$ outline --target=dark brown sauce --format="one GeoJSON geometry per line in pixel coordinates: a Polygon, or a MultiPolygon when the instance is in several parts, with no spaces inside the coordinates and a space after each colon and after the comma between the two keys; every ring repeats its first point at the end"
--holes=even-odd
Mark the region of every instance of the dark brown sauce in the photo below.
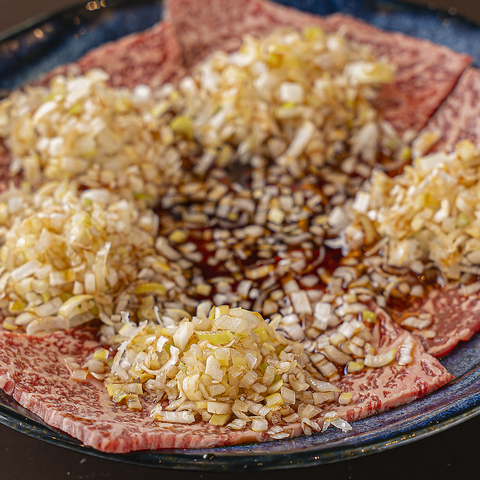
{"type": "MultiPolygon", "coordinates": [[[[206,200],[179,194],[179,201],[167,208],[157,207],[156,212],[160,219],[160,235],[167,236],[176,228],[186,233],[186,241],[195,244],[197,252],[201,253],[202,260],[194,265],[185,275],[202,277],[203,281],[213,286],[210,298],[217,292],[212,279],[225,276],[231,278],[232,291],[236,292],[240,279],[244,279],[246,271],[266,265],[277,265],[283,258],[275,251],[275,247],[282,243],[282,239],[265,224],[261,242],[271,247],[271,256],[267,259],[260,255],[262,249],[255,238],[240,240],[239,244],[243,253],[241,256],[228,241],[226,247],[229,252],[228,260],[234,269],[228,268],[224,259],[212,264],[217,249],[212,235],[215,229],[220,229],[228,232],[230,240],[235,238],[234,230],[250,225],[254,225],[254,214],[250,213],[246,221],[232,221],[216,216],[215,209],[207,215],[207,220],[204,225],[192,226],[182,220],[183,213],[191,211],[203,211],[206,200]]],[[[305,177],[298,179],[288,176],[284,185],[276,172],[277,166],[269,159],[263,168],[263,175],[267,181],[265,188],[277,187],[281,193],[283,188],[288,188],[292,195],[299,190],[308,190],[321,197],[321,204],[317,212],[311,211],[308,217],[299,220],[296,227],[305,232],[309,230],[316,215],[325,213],[329,200],[323,192],[325,181],[316,167],[310,166],[305,177]],[[271,183],[271,178],[279,179],[278,183],[271,183]]],[[[297,279],[306,274],[316,274],[321,266],[329,276],[340,266],[349,264],[340,249],[334,249],[316,244],[308,253],[310,257],[303,271],[288,271],[279,277],[273,288],[281,288],[289,279],[297,279]]],[[[216,174],[211,179],[228,187],[225,195],[235,195],[237,185],[248,191],[252,188],[255,169],[248,163],[243,163],[237,159],[221,170],[217,168],[216,174]]],[[[420,308],[430,290],[439,287],[435,280],[418,278],[426,291],[422,298],[402,294],[394,288],[387,302],[387,309],[395,319],[403,319],[404,312],[412,312],[420,308]]],[[[205,182],[212,170],[199,177],[194,174],[195,161],[190,160],[181,184],[187,185],[191,182],[205,182]]],[[[364,274],[361,266],[364,253],[360,251],[350,253],[349,259],[355,258],[360,262],[359,274],[364,274]]],[[[283,254],[291,254],[298,250],[307,253],[297,246],[284,245],[283,254]]],[[[376,165],[387,167],[388,157],[380,153],[376,165]]],[[[391,177],[402,173],[405,164],[386,172],[391,177]]],[[[259,287],[271,273],[253,280],[254,286],[259,287]]],[[[312,288],[325,290],[325,277],[321,277],[321,281],[312,288]]],[[[343,173],[338,165],[329,165],[330,172],[343,173]]],[[[352,173],[348,177],[359,179],[358,173],[352,173]]],[[[259,202],[255,199],[255,212],[259,202]]],[[[191,296],[196,297],[192,289],[191,296]]]]}

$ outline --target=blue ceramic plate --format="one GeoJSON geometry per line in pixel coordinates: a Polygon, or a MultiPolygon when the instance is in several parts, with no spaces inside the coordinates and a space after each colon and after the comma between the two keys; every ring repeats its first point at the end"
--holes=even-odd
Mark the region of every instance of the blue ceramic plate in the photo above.
{"type": "MultiPolygon", "coordinates": [[[[84,446],[80,442],[61,432],[47,426],[38,418],[0,391],[0,422],[17,430],[42,440],[74,450],[105,458],[139,465],[183,469],[223,471],[259,470],[272,468],[301,467],[332,462],[373,453],[431,435],[480,414],[480,334],[468,343],[463,343],[441,361],[456,378],[452,383],[430,395],[412,403],[373,417],[355,422],[353,433],[345,434],[332,428],[323,434],[261,444],[200,450],[165,450],[124,454],[105,454],[84,446]]],[[[9,90],[19,86],[58,65],[77,58],[90,49],[104,42],[113,40],[132,32],[143,30],[162,18],[162,2],[143,0],[128,0],[109,2],[99,0],[65,10],[50,16],[30,22],[0,37],[0,90],[9,90]]],[[[480,27],[442,12],[387,0],[285,0],[281,2],[320,15],[330,14],[339,11],[348,13],[387,30],[397,30],[433,41],[472,55],[478,65],[480,58],[480,27]]]]}

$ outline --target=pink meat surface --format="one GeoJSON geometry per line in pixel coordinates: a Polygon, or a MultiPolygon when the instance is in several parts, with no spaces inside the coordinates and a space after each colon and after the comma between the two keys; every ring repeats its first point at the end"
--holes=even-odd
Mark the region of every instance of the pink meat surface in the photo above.
{"type": "MultiPolygon", "coordinates": [[[[40,417],[48,424],[60,429],[81,441],[86,445],[105,452],[122,453],[139,450],[153,450],[163,448],[200,448],[270,440],[266,432],[232,431],[225,427],[214,427],[203,422],[187,425],[161,426],[148,416],[154,402],[143,401],[143,412],[133,412],[111,401],[102,383],[92,380],[81,383],[71,380],[65,361],[66,357],[73,357],[80,365],[99,345],[92,330],[80,329],[67,332],[59,332],[43,336],[32,336],[0,331],[0,387],[22,405],[40,417]]],[[[354,392],[352,404],[344,406],[326,406],[324,413],[334,409],[340,417],[350,422],[408,402],[427,394],[449,382],[453,378],[436,359],[425,353],[421,346],[417,343],[413,363],[408,366],[399,366],[395,362],[389,366],[377,369],[367,369],[361,373],[346,377],[338,383],[340,390],[354,392]]],[[[373,343],[379,353],[399,348],[409,333],[398,328],[389,317],[380,312],[381,323],[375,327],[373,343]]],[[[282,424],[292,436],[302,434],[301,425],[282,424]]],[[[323,425],[323,418],[319,417],[318,424],[323,425]]]]}
{"type": "Polygon", "coordinates": [[[342,32],[347,38],[358,43],[368,45],[376,56],[396,65],[397,73],[393,83],[382,87],[378,106],[387,120],[391,122],[398,132],[402,133],[409,129],[418,131],[424,127],[429,119],[452,91],[460,77],[472,60],[469,56],[455,52],[446,47],[400,33],[388,32],[346,15],[336,14],[327,18],[327,29],[342,32]]]}
{"type": "Polygon", "coordinates": [[[463,75],[452,93],[429,122],[425,131],[435,131],[441,134],[439,142],[435,145],[434,150],[451,152],[459,141],[464,140],[469,140],[476,145],[480,145],[480,70],[473,68],[469,68],[463,75]]]}
{"type": "Polygon", "coordinates": [[[190,67],[215,50],[234,51],[241,46],[244,35],[248,34],[257,37],[268,35],[275,28],[286,26],[300,29],[312,25],[325,26],[324,18],[307,14],[298,10],[260,0],[166,0],[166,17],[172,24],[182,50],[185,66],[190,67]]]}
{"type": "MultiPolygon", "coordinates": [[[[432,291],[420,311],[415,313],[427,312],[433,314],[434,324],[428,329],[436,335],[432,338],[423,338],[421,332],[418,333],[427,351],[436,357],[444,356],[450,351],[461,341],[468,341],[480,328],[480,300],[476,294],[465,298],[457,288],[453,288],[446,290],[432,291]]],[[[472,67],[466,70],[452,93],[446,100],[429,122],[423,132],[434,131],[440,133],[440,138],[431,151],[443,151],[452,152],[459,141],[468,140],[480,146],[480,70],[472,67]]]]}
{"type": "MultiPolygon", "coordinates": [[[[112,87],[121,87],[132,88],[140,84],[146,84],[153,88],[158,87],[170,80],[184,76],[185,70],[182,65],[181,51],[171,25],[165,22],[161,22],[143,32],[129,35],[116,41],[105,44],[89,52],[75,62],[60,66],[35,81],[32,85],[46,85],[55,75],[82,74],[94,68],[101,68],[111,76],[108,82],[112,87]]],[[[0,138],[0,192],[6,188],[10,179],[8,175],[8,167],[11,160],[10,154],[0,138]]]]}
{"type": "Polygon", "coordinates": [[[175,37],[172,26],[168,23],[162,22],[143,32],[129,35],[116,41],[105,44],[89,52],[74,63],[62,66],[54,70],[41,80],[43,84],[56,74],[83,73],[94,68],[100,68],[106,71],[110,76],[109,85],[116,87],[123,87],[132,88],[139,84],[146,84],[154,88],[159,86],[176,76],[181,76],[183,72],[180,47],[175,37]]]}
{"type": "MultiPolygon", "coordinates": [[[[179,39],[177,43],[171,24],[164,22],[143,33],[132,35],[92,51],[75,64],[57,69],[55,74],[101,67],[111,74],[111,85],[131,87],[144,82],[154,87],[183,74],[182,60],[188,69],[202,56],[218,48],[230,51],[238,47],[244,34],[262,35],[281,25],[299,28],[313,24],[343,32],[351,39],[371,46],[373,52],[398,65],[397,81],[381,90],[381,106],[385,115],[401,133],[408,128],[420,129],[448,95],[469,62],[469,58],[428,42],[403,35],[385,32],[344,15],[337,15],[324,19],[260,0],[200,0],[170,0],[168,17],[179,39]]],[[[52,425],[98,450],[120,453],[137,450],[168,448],[197,448],[268,440],[266,433],[236,432],[202,423],[167,428],[154,422],[148,415],[153,403],[144,400],[144,411],[136,413],[112,402],[102,384],[93,380],[83,383],[72,382],[64,358],[72,356],[80,363],[98,346],[92,331],[79,330],[36,337],[0,331],[0,387],[21,404],[52,425]]],[[[331,408],[348,421],[353,421],[414,400],[440,387],[452,379],[451,375],[417,343],[413,364],[403,368],[395,362],[388,366],[344,377],[338,384],[341,390],[354,392],[351,405],[331,408]]],[[[434,338],[421,340],[431,354],[437,356],[445,354],[461,340],[468,340],[480,327],[480,305],[477,297],[463,298],[455,291],[435,291],[421,309],[434,314],[434,338]]],[[[471,69],[464,75],[455,91],[430,123],[445,132],[445,145],[452,145],[462,135],[472,139],[478,130],[476,112],[480,83],[478,70],[471,69]],[[458,126],[461,119],[468,119],[462,126],[458,126]]],[[[410,333],[398,328],[385,314],[380,314],[381,324],[375,330],[375,343],[379,354],[399,347],[410,333]]],[[[0,147],[0,178],[5,179],[9,160],[8,153],[0,147]]],[[[291,435],[301,434],[300,424],[288,425],[291,435]]]]}
{"type": "Polygon", "coordinates": [[[421,331],[416,334],[421,339],[424,346],[428,353],[438,358],[447,354],[461,341],[468,341],[474,334],[480,330],[480,296],[477,294],[473,294],[467,297],[462,295],[458,288],[447,288],[449,289],[434,290],[430,293],[425,302],[418,311],[412,313],[412,315],[423,313],[431,313],[433,320],[433,325],[427,329],[435,335],[432,337],[423,335],[421,331]]]}

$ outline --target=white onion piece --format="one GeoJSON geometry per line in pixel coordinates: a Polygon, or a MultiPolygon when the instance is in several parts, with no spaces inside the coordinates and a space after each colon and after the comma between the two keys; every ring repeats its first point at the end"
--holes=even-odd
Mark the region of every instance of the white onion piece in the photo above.
{"type": "Polygon", "coordinates": [[[395,348],[389,351],[382,354],[375,355],[367,354],[364,360],[364,365],[368,367],[379,368],[385,366],[389,364],[394,360],[395,356],[395,348]]]}
{"type": "Polygon", "coordinates": [[[160,420],[163,422],[182,424],[190,424],[195,422],[195,416],[192,412],[188,411],[161,411],[156,414],[156,419],[160,420]]]}

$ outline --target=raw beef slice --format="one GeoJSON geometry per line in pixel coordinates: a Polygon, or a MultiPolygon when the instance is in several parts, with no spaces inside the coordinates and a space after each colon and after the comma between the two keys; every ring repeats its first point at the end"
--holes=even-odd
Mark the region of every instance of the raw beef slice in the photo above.
{"type": "MultiPolygon", "coordinates": [[[[178,425],[174,427],[159,427],[148,415],[154,403],[143,402],[143,412],[132,412],[125,407],[112,402],[103,384],[93,379],[82,383],[72,381],[65,361],[66,357],[73,357],[80,365],[99,345],[92,330],[80,329],[41,336],[0,332],[0,387],[23,406],[37,415],[50,425],[56,427],[96,449],[107,452],[123,453],[137,450],[167,448],[197,448],[238,442],[238,433],[201,423],[190,425],[178,425]]],[[[249,432],[240,440],[251,441],[261,440],[256,432],[249,432]]]]}
{"type": "Polygon", "coordinates": [[[391,122],[398,132],[402,133],[409,129],[418,131],[424,127],[429,119],[451,92],[460,77],[471,61],[469,56],[455,52],[446,47],[400,33],[394,33],[381,30],[364,22],[343,14],[336,14],[327,18],[327,30],[340,32],[352,41],[368,45],[375,55],[397,66],[397,73],[393,83],[382,87],[378,106],[387,120],[391,122]]]}
{"type": "Polygon", "coordinates": [[[454,150],[456,144],[462,140],[468,140],[474,143],[475,145],[480,146],[480,70],[473,68],[469,68],[463,75],[452,93],[429,122],[424,132],[433,131],[440,133],[440,139],[435,145],[434,150],[450,152],[454,150]]]}
{"type": "MultiPolygon", "coordinates": [[[[99,345],[92,330],[80,329],[41,336],[33,336],[0,331],[0,387],[22,405],[40,417],[48,424],[60,429],[81,441],[86,445],[105,452],[123,453],[131,451],[166,448],[200,448],[270,440],[266,432],[232,431],[225,427],[214,427],[201,421],[190,425],[160,425],[148,416],[154,402],[143,401],[143,411],[133,412],[111,401],[102,383],[94,380],[81,383],[70,380],[70,373],[66,366],[65,359],[72,356],[80,365],[99,345]]],[[[352,404],[343,406],[327,405],[323,413],[334,409],[341,418],[351,421],[371,415],[416,399],[442,386],[453,378],[436,360],[427,354],[418,343],[414,351],[414,362],[408,366],[399,366],[395,362],[386,367],[366,370],[359,374],[347,376],[338,383],[340,390],[354,392],[352,404]]],[[[400,346],[409,333],[398,328],[389,317],[380,311],[379,317],[381,321],[375,328],[372,343],[380,354],[400,346]]],[[[301,424],[283,424],[285,430],[292,436],[302,434],[301,424]]],[[[318,425],[323,426],[323,418],[319,416],[318,425]]]]}
{"type": "Polygon", "coordinates": [[[461,341],[468,341],[474,334],[480,330],[480,297],[478,293],[467,296],[462,295],[461,289],[455,287],[438,290],[433,290],[428,296],[425,302],[419,310],[411,313],[414,315],[425,313],[431,314],[434,323],[428,328],[428,332],[434,335],[426,335],[421,331],[414,333],[422,339],[423,344],[428,353],[438,358],[445,355],[449,352],[461,341]]]}
{"type": "Polygon", "coordinates": [[[419,342],[415,340],[415,345],[413,351],[413,362],[407,366],[400,366],[397,362],[400,356],[400,348],[403,343],[411,334],[401,328],[382,310],[377,307],[376,311],[379,321],[374,328],[372,344],[379,355],[395,349],[395,361],[383,368],[368,368],[360,373],[345,376],[336,384],[343,392],[353,392],[352,404],[334,410],[343,418],[349,422],[372,415],[409,402],[428,394],[454,379],[453,375],[449,374],[439,361],[427,354],[419,342]]]}
{"type": "Polygon", "coordinates": [[[105,44],[89,52],[74,63],[62,66],[54,70],[41,79],[42,84],[58,74],[80,74],[94,68],[100,68],[106,71],[110,76],[109,84],[114,87],[123,87],[132,88],[139,84],[146,84],[154,88],[159,86],[176,76],[182,76],[181,53],[171,25],[164,21],[143,32],[129,35],[116,41],[105,44]]]}

